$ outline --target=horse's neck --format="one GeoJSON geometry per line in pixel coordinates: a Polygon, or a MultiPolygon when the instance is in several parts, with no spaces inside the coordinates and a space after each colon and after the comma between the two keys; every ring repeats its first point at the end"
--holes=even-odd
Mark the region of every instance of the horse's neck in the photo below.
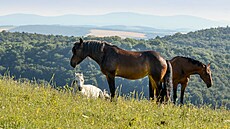
{"type": "Polygon", "coordinates": [[[97,46],[96,47],[98,48],[95,49],[94,47],[96,46],[93,46],[93,45],[89,43],[88,46],[88,52],[89,50],[88,56],[95,61],[100,65],[101,64],[104,53],[103,51],[104,47],[105,44],[100,44],[97,46]]]}
{"type": "Polygon", "coordinates": [[[81,91],[82,89],[82,85],[84,84],[81,85],[80,83],[80,85],[75,82],[73,83],[75,83],[73,87],[73,90],[75,94],[77,91],[81,91]]]}
{"type": "Polygon", "coordinates": [[[192,65],[188,65],[183,69],[187,77],[188,76],[196,74],[200,74],[201,70],[202,70],[201,66],[197,66],[196,64],[190,64],[192,65]]]}

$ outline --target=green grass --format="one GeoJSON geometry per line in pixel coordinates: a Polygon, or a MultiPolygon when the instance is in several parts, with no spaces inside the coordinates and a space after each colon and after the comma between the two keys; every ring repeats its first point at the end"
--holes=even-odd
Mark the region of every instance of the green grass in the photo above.
{"type": "Polygon", "coordinates": [[[230,111],[223,108],[214,110],[206,106],[199,108],[191,105],[179,106],[175,106],[171,104],[165,105],[157,105],[156,103],[145,100],[138,101],[132,98],[128,100],[121,97],[118,98],[116,102],[111,102],[99,99],[88,99],[78,95],[74,96],[70,93],[66,92],[61,92],[45,86],[36,84],[26,83],[20,83],[4,77],[0,80],[0,128],[57,128],[62,129],[73,128],[82,129],[80,128],[91,129],[104,128],[108,129],[112,128],[116,129],[137,128],[147,129],[160,128],[195,128],[193,129],[202,128],[213,128],[218,129],[230,128],[230,111]]]}

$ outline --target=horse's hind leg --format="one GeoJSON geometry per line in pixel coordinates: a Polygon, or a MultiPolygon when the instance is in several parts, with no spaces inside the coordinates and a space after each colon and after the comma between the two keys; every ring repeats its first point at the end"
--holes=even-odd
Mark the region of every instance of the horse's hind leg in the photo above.
{"type": "Polygon", "coordinates": [[[164,85],[161,81],[158,86],[158,88],[160,92],[159,98],[161,103],[165,101],[167,102],[168,101],[167,98],[167,90],[165,84],[164,82],[164,85]],[[165,99],[166,97],[166,101],[165,99]]]}
{"type": "Polygon", "coordinates": [[[152,76],[149,76],[149,96],[151,101],[151,99],[154,100],[154,97],[158,98],[159,96],[158,85],[157,85],[155,80],[154,80],[152,76]],[[156,92],[157,93],[154,93],[154,89],[156,92]]]}
{"type": "Polygon", "coordinates": [[[176,104],[177,94],[177,88],[178,84],[173,84],[173,103],[176,104]]]}
{"type": "Polygon", "coordinates": [[[151,82],[150,77],[149,79],[149,98],[150,100],[154,100],[154,87],[152,83],[151,82]]]}
{"type": "Polygon", "coordinates": [[[157,98],[157,102],[158,102],[162,103],[164,100],[165,93],[166,91],[164,93],[163,89],[164,90],[162,87],[162,83],[160,82],[155,83],[157,84],[156,94],[157,98]]]}
{"type": "Polygon", "coordinates": [[[149,77],[149,90],[150,100],[151,98],[154,99],[154,89],[156,91],[155,96],[157,98],[157,102],[161,101],[161,99],[163,96],[162,89],[162,85],[160,81],[155,81],[157,80],[152,78],[154,77],[150,76],[149,77]]]}

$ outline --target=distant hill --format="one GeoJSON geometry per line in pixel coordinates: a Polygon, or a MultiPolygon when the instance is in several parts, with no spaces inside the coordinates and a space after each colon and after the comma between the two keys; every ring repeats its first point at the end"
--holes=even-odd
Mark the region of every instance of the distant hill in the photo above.
{"type": "Polygon", "coordinates": [[[51,16],[42,16],[30,14],[14,14],[10,15],[0,16],[0,25],[13,25],[17,26],[26,25],[55,25],[53,24],[60,25],[83,25],[104,26],[116,25],[135,26],[144,26],[163,29],[190,29],[194,30],[213,27],[222,26],[227,26],[228,24],[216,21],[214,21],[198,17],[182,15],[174,16],[161,16],[149,15],[133,13],[121,12],[119,13],[111,13],[103,15],[73,15],[51,16]]]}
{"type": "Polygon", "coordinates": [[[15,28],[15,26],[0,26],[0,32],[5,30],[6,31],[10,30],[11,29],[15,28]]]}
{"type": "MultiPolygon", "coordinates": [[[[126,38],[125,37],[138,39],[143,38],[145,39],[154,38],[157,36],[161,36],[170,35],[175,33],[178,32],[177,30],[161,29],[157,29],[149,27],[137,26],[127,26],[121,25],[101,26],[75,26],[47,25],[26,25],[22,26],[17,26],[9,28],[8,31],[13,32],[24,32],[42,34],[47,34],[45,35],[51,34],[55,35],[74,36],[82,36],[93,35],[102,37],[105,36],[118,36],[126,38]],[[95,29],[97,32],[101,32],[100,34],[96,33],[95,34],[95,29]],[[144,37],[142,36],[138,36],[140,35],[144,35],[144,37]]],[[[178,30],[181,32],[183,32],[183,30],[178,30]]]]}
{"type": "Polygon", "coordinates": [[[8,30],[8,31],[13,32],[26,32],[31,33],[44,34],[46,35],[51,34],[55,35],[72,36],[83,36],[88,34],[89,32],[90,34],[90,27],[77,26],[68,26],[52,25],[27,25],[23,26],[19,26],[8,30]]]}

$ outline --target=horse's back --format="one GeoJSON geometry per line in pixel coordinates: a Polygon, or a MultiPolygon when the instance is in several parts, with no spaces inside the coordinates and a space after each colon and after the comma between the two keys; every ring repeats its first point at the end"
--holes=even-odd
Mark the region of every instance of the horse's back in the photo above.
{"type": "Polygon", "coordinates": [[[132,79],[137,79],[142,78],[148,75],[154,75],[165,74],[167,67],[166,61],[156,52],[154,51],[139,51],[139,52],[120,50],[122,51],[118,53],[117,59],[113,59],[116,63],[116,76],[125,77],[123,78],[132,79]]]}
{"type": "Polygon", "coordinates": [[[148,60],[144,54],[140,52],[130,52],[127,54],[122,53],[124,54],[118,56],[116,68],[116,75],[122,77],[130,79],[137,79],[142,78],[147,75],[148,75],[149,71],[149,65],[148,60]]]}

